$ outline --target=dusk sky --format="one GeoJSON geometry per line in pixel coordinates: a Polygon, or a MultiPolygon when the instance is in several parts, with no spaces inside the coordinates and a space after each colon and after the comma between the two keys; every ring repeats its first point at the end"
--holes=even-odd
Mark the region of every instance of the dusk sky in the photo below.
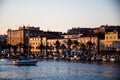
{"type": "Polygon", "coordinates": [[[0,0],[0,34],[3,34],[7,32],[8,28],[14,29],[18,29],[19,26],[28,25],[33,26],[40,27],[40,29],[45,30],[58,31],[67,32],[67,29],[71,29],[73,27],[98,27],[101,25],[120,25],[120,10],[118,0],[0,0]]]}

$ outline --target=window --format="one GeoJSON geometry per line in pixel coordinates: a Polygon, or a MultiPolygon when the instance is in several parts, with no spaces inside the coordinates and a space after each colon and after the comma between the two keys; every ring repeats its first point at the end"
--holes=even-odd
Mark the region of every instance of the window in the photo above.
{"type": "Polygon", "coordinates": [[[116,40],[116,36],[114,36],[114,40],[116,40]]]}
{"type": "Polygon", "coordinates": [[[108,36],[106,36],[106,39],[108,39],[108,36]]]}
{"type": "Polygon", "coordinates": [[[110,36],[110,39],[112,39],[112,36],[110,36]]]}

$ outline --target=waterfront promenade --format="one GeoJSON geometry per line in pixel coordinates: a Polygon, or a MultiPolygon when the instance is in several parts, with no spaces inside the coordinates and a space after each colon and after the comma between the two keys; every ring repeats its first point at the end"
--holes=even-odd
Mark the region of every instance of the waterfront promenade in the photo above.
{"type": "Polygon", "coordinates": [[[119,80],[120,78],[119,76],[120,72],[120,63],[110,62],[92,62],[72,61],[56,60],[39,60],[39,61],[36,66],[15,66],[11,64],[11,60],[7,60],[5,61],[1,60],[0,63],[0,80],[119,80]]]}

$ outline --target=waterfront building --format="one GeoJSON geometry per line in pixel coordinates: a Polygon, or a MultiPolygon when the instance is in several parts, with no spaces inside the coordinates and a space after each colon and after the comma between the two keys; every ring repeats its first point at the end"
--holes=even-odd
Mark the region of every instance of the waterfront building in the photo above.
{"type": "Polygon", "coordinates": [[[88,34],[93,32],[93,29],[91,28],[81,28],[80,27],[76,28],[68,29],[67,33],[70,34],[88,34]]]}
{"type": "Polygon", "coordinates": [[[120,33],[120,26],[114,26],[106,25],[102,25],[99,27],[93,29],[95,30],[93,30],[95,34],[99,33],[112,32],[115,30],[119,33],[120,33]]]}
{"type": "Polygon", "coordinates": [[[2,50],[6,48],[7,42],[7,35],[3,34],[5,35],[0,35],[0,54],[2,50]]]}
{"type": "Polygon", "coordinates": [[[89,42],[92,42],[93,43],[93,47],[95,52],[97,51],[98,43],[98,38],[99,37],[95,36],[90,35],[92,36],[86,36],[84,35],[78,38],[78,40],[79,43],[82,43],[86,45],[88,41],[89,42]]]}
{"type": "MultiPolygon", "coordinates": [[[[52,53],[55,54],[57,49],[56,50],[56,45],[55,45],[57,40],[58,42],[59,40],[60,46],[63,44],[67,47],[69,46],[67,44],[68,38],[59,37],[53,38],[47,38],[46,36],[44,37],[38,37],[40,36],[37,37],[33,37],[29,39],[29,43],[31,47],[31,53],[35,54],[36,55],[40,55],[41,53],[40,44],[41,46],[41,38],[42,38],[43,51],[42,52],[45,56],[46,54],[46,47],[47,45],[47,50],[49,53],[52,48],[52,53]]],[[[77,40],[77,38],[74,38],[70,39],[72,42],[76,40],[77,40]]],[[[61,50],[58,51],[63,52],[61,50]]],[[[71,47],[72,49],[72,46],[71,47]]]]}
{"type": "MultiPolygon", "coordinates": [[[[34,27],[26,26],[22,26],[24,27],[20,27],[16,30],[14,30],[8,29],[7,33],[8,35],[7,44],[14,45],[12,46],[22,44],[26,46],[28,45],[28,38],[33,37],[39,36],[42,32],[43,31],[39,30],[39,27],[34,27]]],[[[23,52],[23,48],[22,51],[20,52],[23,52]]],[[[20,51],[19,49],[18,51],[20,51]]]]}
{"type": "Polygon", "coordinates": [[[119,51],[120,49],[120,33],[119,35],[117,31],[113,31],[115,32],[106,32],[105,35],[105,39],[104,40],[100,40],[100,50],[114,50],[119,51]]]}
{"type": "Polygon", "coordinates": [[[47,38],[46,37],[42,37],[38,36],[39,37],[35,37],[29,38],[29,44],[31,47],[30,52],[31,50],[31,53],[38,55],[41,53],[40,47],[42,43],[43,49],[44,52],[44,46],[46,46],[47,38]],[[41,43],[41,41],[42,41],[42,42],[41,43]]]}
{"type": "Polygon", "coordinates": [[[84,34],[77,34],[67,33],[65,35],[65,33],[60,36],[66,39],[74,39],[79,37],[83,35],[84,34]]]}

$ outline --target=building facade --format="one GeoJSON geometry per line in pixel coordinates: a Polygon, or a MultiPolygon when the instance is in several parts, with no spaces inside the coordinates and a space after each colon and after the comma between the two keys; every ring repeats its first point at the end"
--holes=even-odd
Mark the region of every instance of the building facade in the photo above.
{"type": "Polygon", "coordinates": [[[100,40],[100,50],[118,50],[116,51],[120,50],[120,37],[118,33],[119,32],[113,31],[115,32],[106,32],[105,35],[105,39],[104,40],[100,40]]]}
{"type": "MultiPolygon", "coordinates": [[[[44,47],[48,46],[47,50],[49,53],[52,48],[52,52],[53,54],[56,53],[56,45],[55,45],[57,40],[58,41],[60,42],[60,47],[63,43],[67,48],[67,43],[68,39],[66,38],[60,38],[62,37],[58,38],[52,38],[42,37],[42,41],[43,49],[42,53],[46,55],[46,48],[44,47]]],[[[34,37],[29,39],[29,43],[32,48],[31,49],[31,53],[39,55],[41,54],[41,49],[39,47],[41,44],[41,37],[34,37]]],[[[74,38],[75,39],[71,39],[72,43],[74,40],[78,40],[74,38]]],[[[60,50],[59,50],[60,52],[62,51],[60,50]]]]}
{"type": "Polygon", "coordinates": [[[41,41],[41,37],[39,36],[37,37],[29,38],[29,44],[31,47],[31,53],[36,54],[38,54],[38,56],[41,52],[40,48],[41,42],[42,41],[42,45],[45,46],[46,46],[47,38],[46,37],[42,37],[42,39],[41,41]]]}
{"type": "Polygon", "coordinates": [[[14,45],[12,46],[17,45],[21,44],[20,43],[24,45],[28,46],[28,39],[31,37],[35,37],[40,35],[42,31],[39,30],[39,27],[34,28],[36,27],[24,26],[23,27],[19,27],[18,30],[14,30],[8,29],[7,33],[8,35],[7,44],[14,45]]]}

